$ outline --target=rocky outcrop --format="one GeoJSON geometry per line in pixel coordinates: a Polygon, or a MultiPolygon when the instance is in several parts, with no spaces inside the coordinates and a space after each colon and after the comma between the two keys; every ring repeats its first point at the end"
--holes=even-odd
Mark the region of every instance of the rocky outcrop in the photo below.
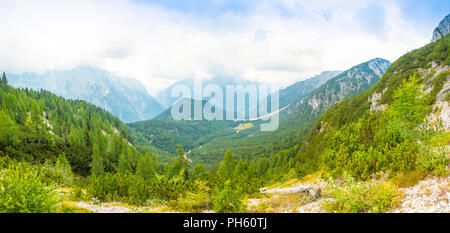
{"type": "Polygon", "coordinates": [[[308,105],[312,108],[314,112],[319,112],[327,109],[339,102],[354,96],[367,90],[377,83],[380,78],[387,70],[391,63],[383,59],[377,58],[355,66],[332,79],[328,80],[325,84],[312,92],[308,99],[308,105]]]}
{"type": "Polygon", "coordinates": [[[442,37],[449,33],[450,29],[450,14],[449,14],[440,22],[438,26],[433,32],[433,36],[431,42],[435,42],[436,41],[442,37]]]}
{"type": "MultiPolygon", "coordinates": [[[[432,110],[427,120],[429,121],[431,125],[442,124],[443,128],[450,132],[450,103],[445,100],[445,96],[450,92],[450,76],[447,76],[446,80],[441,90],[437,94],[435,103],[432,108],[432,110]]],[[[434,79],[438,77],[441,73],[450,71],[450,67],[446,65],[438,65],[434,62],[429,69],[423,70],[419,70],[424,80],[428,75],[433,74],[425,84],[424,91],[425,93],[429,93],[433,88],[432,84],[434,79]]]]}
{"type": "Polygon", "coordinates": [[[386,87],[381,93],[378,93],[374,92],[370,98],[369,96],[369,100],[371,103],[370,111],[382,111],[386,109],[387,107],[387,105],[385,104],[381,104],[381,106],[378,102],[381,100],[382,96],[387,89],[386,87]]]}

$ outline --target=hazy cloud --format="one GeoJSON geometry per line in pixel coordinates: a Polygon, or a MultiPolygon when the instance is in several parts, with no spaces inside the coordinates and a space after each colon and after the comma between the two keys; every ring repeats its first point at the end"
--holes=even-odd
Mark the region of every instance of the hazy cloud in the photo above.
{"type": "MultiPolygon", "coordinates": [[[[233,0],[193,1],[170,0],[166,1],[122,0],[77,0],[72,1],[42,0],[2,0],[0,11],[0,68],[10,73],[31,72],[43,72],[50,69],[68,69],[81,65],[89,65],[104,69],[122,76],[140,79],[153,94],[158,90],[184,78],[210,78],[216,76],[229,76],[284,85],[300,78],[315,75],[324,70],[342,70],[375,57],[381,57],[393,61],[401,55],[428,42],[433,29],[423,23],[423,18],[412,20],[404,11],[404,1],[349,0],[344,1],[268,0],[233,0]]],[[[438,21],[428,23],[437,25],[438,21]]]]}

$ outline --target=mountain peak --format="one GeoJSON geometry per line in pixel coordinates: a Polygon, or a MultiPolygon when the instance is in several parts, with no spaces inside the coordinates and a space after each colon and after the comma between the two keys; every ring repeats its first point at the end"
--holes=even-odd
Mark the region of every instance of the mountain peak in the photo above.
{"type": "Polygon", "coordinates": [[[439,24],[435,29],[433,32],[433,36],[431,42],[435,42],[436,41],[450,32],[450,14],[448,14],[439,24]]]}
{"type": "Polygon", "coordinates": [[[388,60],[380,58],[376,58],[367,62],[368,65],[370,69],[374,72],[380,77],[385,73],[387,69],[390,65],[391,64],[388,60]]]}

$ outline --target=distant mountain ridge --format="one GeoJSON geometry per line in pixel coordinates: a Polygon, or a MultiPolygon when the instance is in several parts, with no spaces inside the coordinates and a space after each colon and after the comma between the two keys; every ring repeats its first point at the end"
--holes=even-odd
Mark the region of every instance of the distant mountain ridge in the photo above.
{"type": "Polygon", "coordinates": [[[435,29],[433,32],[433,34],[431,42],[435,42],[436,41],[442,37],[446,35],[450,32],[450,14],[448,14],[439,24],[435,29]]]}
{"type": "Polygon", "coordinates": [[[110,112],[125,122],[132,122],[150,119],[162,112],[164,108],[155,98],[148,94],[143,84],[134,79],[122,78],[99,69],[85,66],[81,66],[70,70],[50,70],[41,75],[33,73],[24,73],[20,75],[9,75],[10,82],[11,86],[35,89],[44,89],[67,98],[84,100],[100,107],[110,112]]]}
{"type": "MultiPolygon", "coordinates": [[[[326,71],[309,79],[297,82],[285,88],[280,91],[280,108],[290,105],[280,116],[280,124],[278,130],[271,132],[261,132],[259,125],[261,121],[234,122],[182,121],[176,123],[172,121],[160,121],[156,120],[127,124],[135,131],[136,141],[147,142],[151,140],[159,149],[173,148],[176,143],[186,144],[192,151],[190,158],[195,162],[202,161],[213,164],[219,160],[227,148],[234,148],[233,153],[240,157],[252,158],[261,155],[267,155],[268,151],[276,152],[290,147],[303,140],[314,126],[324,111],[340,101],[350,98],[371,88],[380,78],[390,65],[389,61],[377,58],[352,67],[344,72],[338,71],[326,71]],[[178,133],[176,142],[171,142],[164,137],[153,134],[152,138],[147,137],[152,130],[158,131],[162,129],[171,130],[178,133]],[[208,123],[215,126],[213,130],[207,132],[199,130],[208,123]],[[238,130],[243,124],[248,124],[249,128],[238,130]],[[190,136],[189,134],[205,136],[197,139],[190,136]],[[184,136],[187,131],[189,135],[184,136]],[[310,102],[315,101],[315,105],[310,102]]],[[[164,120],[170,120],[170,108],[155,119],[164,120]]]]}
{"type": "Polygon", "coordinates": [[[311,91],[319,87],[327,81],[332,78],[333,78],[343,72],[341,71],[324,71],[320,73],[320,74],[302,81],[299,81],[287,87],[280,91],[280,106],[282,107],[287,105],[291,103],[294,103],[298,101],[303,97],[307,96],[311,91]]]}
{"type": "MultiPolygon", "coordinates": [[[[165,89],[161,91],[156,95],[156,99],[164,106],[168,108],[178,101],[181,98],[177,97],[172,97],[171,92],[174,87],[178,85],[184,85],[188,87],[191,91],[191,98],[194,98],[194,92],[193,94],[194,87],[194,83],[195,79],[185,79],[177,82],[165,89]]],[[[254,85],[258,85],[261,83],[243,80],[231,77],[215,77],[208,80],[201,80],[203,88],[211,84],[220,86],[222,88],[224,95],[225,99],[225,89],[227,85],[243,85],[244,87],[252,84],[254,85]]]]}
{"type": "Polygon", "coordinates": [[[346,71],[329,80],[322,86],[312,92],[307,101],[309,106],[311,106],[314,111],[322,111],[329,108],[338,102],[363,92],[367,90],[378,82],[383,74],[387,71],[391,63],[384,59],[376,58],[353,67],[346,71]]]}

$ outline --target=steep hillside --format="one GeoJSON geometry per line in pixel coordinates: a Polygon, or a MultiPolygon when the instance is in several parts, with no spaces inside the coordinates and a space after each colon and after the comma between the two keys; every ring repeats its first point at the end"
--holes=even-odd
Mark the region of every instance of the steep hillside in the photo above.
{"type": "Polygon", "coordinates": [[[120,156],[125,155],[131,163],[140,156],[141,152],[137,151],[125,125],[116,117],[96,106],[80,100],[68,100],[44,90],[38,91],[27,89],[18,89],[4,84],[8,82],[7,76],[3,74],[3,80],[0,85],[0,155],[18,159],[23,159],[35,163],[43,163],[48,160],[53,161],[61,154],[65,154],[75,172],[85,175],[90,173],[92,157],[97,149],[97,155],[103,159],[102,166],[107,171],[115,171],[120,156]]]}
{"type": "Polygon", "coordinates": [[[199,121],[186,121],[182,120],[178,121],[172,120],[150,120],[127,124],[133,137],[139,145],[146,146],[153,146],[169,153],[175,153],[178,144],[182,144],[186,150],[190,150],[200,146],[210,141],[215,138],[232,134],[235,132],[234,127],[239,124],[232,121],[209,121],[205,120],[199,121]]]}
{"type": "MultiPolygon", "coordinates": [[[[450,43],[450,36],[448,35],[439,40],[423,47],[410,52],[401,57],[391,65],[380,81],[371,89],[355,97],[339,103],[323,114],[313,129],[308,138],[302,145],[295,159],[298,164],[308,164],[308,166],[299,165],[303,173],[312,167],[325,152],[330,150],[333,142],[333,139],[337,133],[348,133],[349,128],[358,122],[368,122],[365,124],[383,124],[374,120],[383,118],[376,114],[384,114],[390,111],[394,100],[399,98],[399,88],[403,85],[407,85],[403,83],[416,75],[418,79],[417,84],[424,93],[421,93],[424,111],[420,110],[422,104],[418,102],[411,107],[411,112],[404,114],[403,122],[407,122],[407,118],[411,115],[417,118],[417,121],[424,120],[425,114],[431,116],[438,114],[437,118],[441,120],[443,125],[448,128],[448,115],[440,113],[448,113],[448,101],[445,103],[445,97],[449,91],[449,71],[450,59],[448,55],[450,43]],[[414,112],[422,112],[419,115],[415,116],[414,112]]],[[[381,127],[372,125],[371,133],[377,132],[375,127],[381,127]]],[[[403,104],[406,109],[407,103],[403,104]]],[[[410,90],[414,90],[412,86],[410,90]]],[[[366,140],[374,140],[370,138],[366,140]]]]}
{"type": "Polygon", "coordinates": [[[341,71],[325,71],[317,75],[306,80],[297,82],[281,90],[279,94],[280,104],[278,104],[282,107],[286,106],[289,104],[294,104],[299,101],[304,97],[308,96],[309,93],[322,85],[330,79],[342,73],[341,71]]]}
{"type": "MultiPolygon", "coordinates": [[[[259,128],[260,120],[236,122],[232,121],[173,121],[171,114],[171,107],[152,120],[133,123],[128,124],[136,141],[142,145],[151,145],[171,153],[174,152],[178,143],[183,144],[183,147],[189,150],[197,148],[215,139],[219,140],[222,143],[227,141],[226,145],[233,144],[230,140],[235,140],[252,135],[259,135],[259,128]]],[[[341,73],[338,71],[325,71],[320,74],[306,80],[297,82],[280,91],[280,106],[287,106],[295,103],[306,96],[312,91],[330,79],[341,73]]],[[[191,100],[191,105],[192,111],[194,104],[199,100],[191,100]]],[[[260,144],[261,142],[251,140],[251,144],[260,144]]],[[[267,138],[263,140],[269,140],[270,134],[265,134],[267,138]]],[[[203,100],[202,107],[208,101],[203,100]]],[[[254,140],[259,140],[262,138],[258,136],[254,140]]],[[[224,112],[224,120],[226,117],[226,112],[224,112]]],[[[281,114],[285,115],[284,110],[281,114]]],[[[191,115],[192,120],[194,115],[191,115]]]]}
{"type": "Polygon", "coordinates": [[[258,125],[262,122],[254,122],[255,127],[217,138],[199,148],[192,150],[191,156],[194,161],[209,161],[209,163],[216,163],[227,148],[231,148],[236,155],[246,158],[264,157],[282,150],[288,149],[294,147],[305,139],[310,129],[312,129],[322,113],[336,103],[365,91],[377,82],[390,64],[388,61],[381,59],[374,59],[367,62],[360,64],[349,69],[330,79],[318,88],[310,92],[308,96],[302,98],[296,103],[292,103],[286,110],[281,113],[279,128],[273,132],[260,132],[258,125]]]}
{"type": "Polygon", "coordinates": [[[307,101],[309,106],[311,106],[314,112],[319,112],[329,108],[336,103],[348,98],[356,95],[368,89],[378,82],[381,77],[387,70],[391,63],[383,59],[377,58],[367,62],[357,65],[328,81],[318,89],[312,92],[307,101]]]}
{"type": "Polygon", "coordinates": [[[9,80],[11,85],[16,87],[29,88],[36,90],[44,89],[66,98],[84,100],[105,109],[125,122],[130,122],[150,119],[161,113],[164,109],[162,105],[151,96],[147,92],[142,83],[133,79],[124,79],[98,69],[89,67],[79,67],[74,69],[62,71],[58,70],[52,70],[40,75],[32,73],[26,73],[19,75],[8,75],[9,80]]]}

